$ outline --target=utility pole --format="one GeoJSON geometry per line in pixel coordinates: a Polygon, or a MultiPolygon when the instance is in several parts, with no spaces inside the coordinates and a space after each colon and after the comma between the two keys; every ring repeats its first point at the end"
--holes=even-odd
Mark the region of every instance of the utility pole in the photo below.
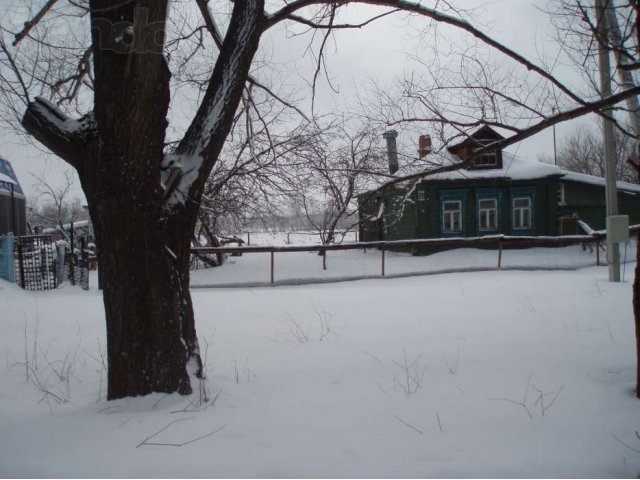
{"type": "MultiPolygon", "coordinates": [[[[604,110],[603,125],[604,142],[605,146],[606,178],[605,192],[606,196],[606,212],[607,218],[616,215],[618,210],[617,201],[615,160],[615,143],[613,122],[609,117],[613,114],[611,107],[604,110]]],[[[608,98],[611,94],[610,60],[608,46],[608,39],[607,16],[604,1],[608,4],[610,0],[595,0],[596,15],[598,31],[601,94],[602,98],[608,98]]],[[[607,257],[609,269],[609,282],[620,282],[620,263],[619,244],[611,240],[611,232],[607,229],[607,257]]]]}
{"type": "MultiPolygon", "coordinates": [[[[624,47],[623,40],[615,10],[610,8],[605,12],[606,16],[609,39],[614,49],[613,51],[617,66],[626,62],[622,57],[621,52],[624,47]]],[[[632,96],[626,99],[627,108],[629,112],[629,117],[633,132],[636,136],[640,136],[640,104],[637,96],[632,96]]],[[[631,88],[635,86],[634,78],[631,71],[623,68],[616,68],[621,86],[625,89],[631,88]]],[[[637,151],[635,151],[633,156],[637,155],[637,151]]]]}
{"type": "MultiPolygon", "coordinates": [[[[635,137],[631,161],[635,168],[640,164],[640,154],[639,156],[640,141],[637,139],[640,138],[640,103],[637,96],[631,96],[626,101],[631,126],[635,137]]],[[[621,52],[625,48],[617,17],[614,9],[608,9],[606,13],[607,23],[609,38],[614,48],[614,57],[618,66],[622,65],[626,61],[622,56],[621,52]]],[[[616,68],[620,84],[624,89],[635,87],[635,81],[631,71],[624,68],[616,68]]]]}
{"type": "MultiPolygon", "coordinates": [[[[552,127],[553,131],[553,139],[554,159],[554,165],[558,166],[557,165],[557,155],[556,136],[556,126],[555,123],[552,127]]],[[[552,112],[555,116],[556,111],[555,107],[552,108],[552,112]]]]}

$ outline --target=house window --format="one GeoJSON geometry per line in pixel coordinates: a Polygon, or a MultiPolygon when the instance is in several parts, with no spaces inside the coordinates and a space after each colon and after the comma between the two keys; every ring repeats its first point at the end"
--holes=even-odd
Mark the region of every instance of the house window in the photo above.
{"type": "Polygon", "coordinates": [[[497,166],[497,156],[495,151],[491,152],[488,152],[474,159],[474,166],[479,167],[493,167],[497,166]]]}
{"type": "Polygon", "coordinates": [[[531,229],[532,225],[531,212],[531,197],[517,197],[513,199],[513,230],[524,230],[531,229]]]}
{"type": "Polygon", "coordinates": [[[559,206],[564,206],[566,205],[565,194],[565,184],[561,182],[560,181],[559,187],[558,198],[558,202],[559,206]]]}
{"type": "Polygon", "coordinates": [[[424,190],[418,190],[417,196],[417,200],[420,201],[424,201],[425,199],[425,194],[424,190]]]}
{"type": "Polygon", "coordinates": [[[443,216],[443,233],[457,233],[462,232],[462,202],[459,200],[448,200],[442,202],[443,216]]]}
{"type": "MultiPolygon", "coordinates": [[[[492,150],[491,152],[487,152],[474,159],[474,167],[495,167],[498,165],[497,152],[492,150]]],[[[477,141],[482,147],[475,148],[474,151],[478,150],[483,147],[495,141],[495,139],[488,139],[477,139],[477,141]]]]}
{"type": "Polygon", "coordinates": [[[478,199],[478,227],[480,231],[492,231],[497,230],[497,221],[498,217],[497,204],[497,199],[493,198],[489,199],[478,199]]]}

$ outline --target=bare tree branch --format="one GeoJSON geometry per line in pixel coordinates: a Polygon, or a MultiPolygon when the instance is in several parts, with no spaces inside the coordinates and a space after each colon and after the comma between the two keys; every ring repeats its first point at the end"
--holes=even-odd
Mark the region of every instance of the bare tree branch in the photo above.
{"type": "Polygon", "coordinates": [[[30,97],[28,89],[25,83],[22,75],[11,53],[8,49],[2,37],[0,37],[0,47],[5,56],[6,56],[12,71],[14,74],[22,89],[23,99],[26,104],[30,101],[30,97]]]}
{"type": "Polygon", "coordinates": [[[42,19],[51,9],[55,5],[58,0],[48,0],[45,4],[36,14],[32,19],[25,22],[23,30],[22,30],[15,35],[15,38],[12,44],[14,47],[27,36],[28,36],[30,32],[42,19]]]}
{"type": "Polygon", "coordinates": [[[627,96],[640,94],[640,87],[635,87],[626,91],[598,101],[589,103],[585,106],[581,106],[567,111],[561,112],[545,119],[527,128],[521,130],[513,136],[500,140],[494,142],[474,150],[473,154],[467,159],[463,161],[433,168],[426,171],[400,177],[391,180],[385,184],[386,187],[401,183],[408,182],[441,173],[463,169],[471,165],[477,157],[494,150],[502,149],[519,142],[536,134],[552,126],[565,121],[581,117],[586,114],[623,101],[627,96]]]}
{"type": "Polygon", "coordinates": [[[300,16],[292,14],[287,17],[288,19],[307,26],[313,29],[360,29],[380,19],[392,14],[401,11],[398,9],[393,9],[373,17],[363,22],[351,24],[324,24],[310,20],[300,16]]]}
{"type": "MultiPolygon", "coordinates": [[[[450,25],[465,31],[484,43],[494,48],[523,66],[528,70],[536,73],[549,81],[574,101],[579,104],[584,104],[583,100],[554,76],[542,68],[536,65],[502,43],[482,32],[466,21],[440,12],[420,4],[403,0],[369,0],[360,2],[372,5],[385,6],[433,19],[438,22],[450,25]]],[[[318,0],[298,0],[290,3],[268,17],[265,29],[287,19],[295,12],[305,7],[326,3],[318,0]]]]}

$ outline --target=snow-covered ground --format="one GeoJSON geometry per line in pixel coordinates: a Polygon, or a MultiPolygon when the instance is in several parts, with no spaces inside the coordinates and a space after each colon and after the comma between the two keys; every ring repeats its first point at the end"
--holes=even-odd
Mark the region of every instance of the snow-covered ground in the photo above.
{"type": "MultiPolygon", "coordinates": [[[[640,401],[634,398],[635,358],[631,295],[632,264],[628,264],[625,283],[608,283],[606,266],[558,271],[490,271],[273,287],[193,289],[198,331],[207,361],[209,407],[197,408],[199,396],[159,395],[106,402],[103,357],[105,348],[104,319],[100,292],[67,287],[54,292],[27,293],[5,282],[0,283],[0,350],[5,358],[0,369],[0,476],[79,477],[637,477],[640,472],[640,401]]],[[[534,266],[543,253],[568,268],[596,262],[592,253],[572,249],[505,251],[503,260],[516,259],[534,266]]],[[[388,261],[388,272],[411,264],[455,266],[460,258],[496,259],[494,251],[454,251],[428,257],[395,256],[388,261]]],[[[195,273],[196,282],[245,281],[258,254],[241,256],[223,267],[195,273]]],[[[328,270],[378,268],[379,253],[354,251],[338,262],[338,253],[329,255],[328,270]]],[[[276,255],[276,278],[297,278],[299,265],[306,257],[322,276],[321,260],[314,254],[276,255]]],[[[248,279],[268,279],[268,259],[248,279]]]]}
{"type": "MultiPolygon", "coordinates": [[[[277,252],[274,257],[274,278],[276,283],[283,284],[308,283],[381,277],[382,260],[380,251],[376,250],[327,251],[326,267],[324,271],[322,257],[316,252],[277,252]]],[[[396,277],[457,271],[482,270],[498,270],[498,251],[493,249],[478,249],[466,248],[424,256],[412,256],[407,253],[385,252],[385,277],[396,277]]],[[[240,257],[230,257],[221,267],[196,270],[191,273],[191,285],[195,287],[228,286],[258,286],[270,284],[270,253],[245,253],[240,257]]],[[[535,248],[518,250],[508,249],[503,250],[501,264],[503,269],[573,269],[596,265],[596,254],[594,246],[569,246],[560,248],[535,248]]],[[[251,245],[273,246],[286,245],[286,234],[251,234],[251,245]]],[[[620,250],[623,261],[629,262],[635,258],[635,241],[631,241],[626,245],[622,245],[620,250]]],[[[319,244],[318,236],[298,234],[289,238],[297,244],[319,244]]],[[[633,272],[626,266],[623,271],[625,278],[630,278],[633,272]]],[[[606,252],[600,251],[600,263],[606,262],[606,252]]]]}

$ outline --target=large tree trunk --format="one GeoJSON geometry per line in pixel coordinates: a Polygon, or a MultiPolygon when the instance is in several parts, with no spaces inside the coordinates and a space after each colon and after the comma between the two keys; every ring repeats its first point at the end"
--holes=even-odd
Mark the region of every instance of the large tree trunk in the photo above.
{"type": "MultiPolygon", "coordinates": [[[[99,162],[106,166],[98,172],[92,169],[79,172],[93,221],[104,300],[106,318],[109,368],[108,399],[147,394],[153,392],[191,393],[187,365],[191,359],[193,367],[192,373],[201,376],[202,370],[189,285],[189,253],[194,224],[186,217],[175,223],[163,208],[163,195],[159,185],[142,184],[132,177],[132,182],[122,182],[118,159],[109,159],[108,147],[102,146],[99,162]]],[[[160,163],[161,157],[154,162],[160,163]]]]}
{"type": "MultiPolygon", "coordinates": [[[[191,388],[186,366],[189,357],[188,342],[184,341],[182,305],[191,304],[189,290],[182,288],[178,262],[168,250],[166,235],[156,216],[142,208],[133,208],[115,197],[105,198],[102,193],[94,194],[89,202],[93,217],[103,289],[106,318],[109,367],[108,372],[108,399],[141,395],[153,392],[168,392],[191,393],[191,388]]],[[[193,326],[193,311],[189,310],[189,323],[193,326]]],[[[195,336],[195,328],[190,334],[195,336]]]]}
{"type": "MultiPolygon", "coordinates": [[[[181,230],[168,230],[169,221],[163,209],[163,192],[158,182],[145,182],[130,167],[128,176],[123,176],[122,153],[118,145],[104,143],[92,161],[92,166],[101,165],[101,168],[78,169],[93,221],[104,300],[107,332],[108,356],[108,399],[159,392],[191,393],[187,365],[190,358],[194,360],[193,374],[201,375],[201,365],[189,288],[188,254],[193,227],[184,222],[181,230]]],[[[163,153],[147,152],[151,159],[149,165],[160,164],[163,153]]],[[[138,149],[144,151],[149,142],[141,138],[138,149]]]]}
{"type": "Polygon", "coordinates": [[[203,374],[189,287],[189,261],[190,247],[205,180],[213,167],[230,129],[262,31],[264,0],[235,1],[233,14],[204,98],[192,124],[174,154],[165,157],[164,146],[167,124],[170,74],[163,53],[168,0],[90,0],[94,74],[94,112],[79,120],[70,119],[55,106],[42,98],[30,103],[22,120],[26,131],[77,169],[94,225],[105,308],[108,346],[108,399],[141,395],[153,392],[191,393],[189,373],[203,374]],[[178,173],[176,184],[163,186],[161,168],[178,173]]]}
{"type": "Polygon", "coordinates": [[[168,213],[164,211],[164,191],[161,184],[161,166],[164,156],[164,144],[168,110],[170,73],[163,57],[164,27],[167,11],[167,0],[139,0],[135,3],[92,0],[92,38],[94,47],[95,83],[95,118],[99,139],[90,164],[78,170],[94,224],[106,314],[109,368],[108,398],[142,395],[154,392],[191,392],[187,364],[190,355],[197,356],[197,343],[188,285],[188,264],[173,251],[188,244],[192,236],[193,224],[182,225],[184,231],[167,233],[168,213]]]}

